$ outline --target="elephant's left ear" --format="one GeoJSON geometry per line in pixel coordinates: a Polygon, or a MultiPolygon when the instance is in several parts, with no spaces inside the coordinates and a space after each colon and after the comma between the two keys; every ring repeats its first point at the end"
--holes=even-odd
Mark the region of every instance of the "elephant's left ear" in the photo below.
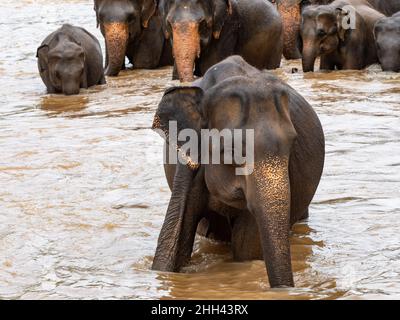
{"type": "Polygon", "coordinates": [[[157,7],[157,0],[144,0],[142,7],[142,13],[141,17],[142,21],[142,26],[147,29],[149,21],[154,14],[155,14],[157,7]]]}
{"type": "Polygon", "coordinates": [[[227,15],[232,15],[233,11],[232,4],[232,0],[214,0],[214,6],[213,10],[214,14],[213,19],[213,35],[215,39],[219,39],[222,28],[226,19],[227,15]]]}
{"type": "Polygon", "coordinates": [[[38,58],[38,62],[40,70],[41,73],[45,71],[47,69],[48,59],[48,55],[49,47],[47,44],[43,44],[45,45],[42,45],[37,49],[36,56],[38,58]]]}

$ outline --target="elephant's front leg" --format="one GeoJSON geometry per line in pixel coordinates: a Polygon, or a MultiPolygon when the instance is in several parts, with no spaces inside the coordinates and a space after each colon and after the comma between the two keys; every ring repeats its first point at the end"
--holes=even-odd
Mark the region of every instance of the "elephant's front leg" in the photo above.
{"type": "Polygon", "coordinates": [[[264,258],[266,264],[270,285],[272,287],[279,287],[294,286],[291,262],[289,235],[290,229],[290,187],[288,169],[288,159],[280,157],[271,157],[256,164],[253,174],[249,177],[248,186],[248,205],[256,220],[259,229],[264,258]]]}

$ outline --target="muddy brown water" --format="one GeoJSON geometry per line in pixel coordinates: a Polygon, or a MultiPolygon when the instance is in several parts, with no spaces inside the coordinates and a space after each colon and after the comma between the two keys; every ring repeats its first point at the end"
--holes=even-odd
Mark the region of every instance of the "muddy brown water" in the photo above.
{"type": "Polygon", "coordinates": [[[172,84],[170,68],[148,71],[127,71],[117,78],[108,79],[109,85],[89,89],[74,97],[47,95],[37,72],[35,54],[36,48],[44,37],[63,23],[67,22],[83,26],[103,40],[96,29],[92,1],[22,1],[0,0],[0,298],[76,299],[107,298],[200,298],[271,299],[400,298],[400,74],[382,73],[377,65],[365,71],[356,71],[307,74],[290,74],[292,67],[300,68],[300,61],[286,62],[276,73],[304,95],[318,113],[325,129],[327,144],[327,155],[324,175],[310,211],[310,219],[295,226],[292,237],[292,255],[296,288],[270,290],[263,261],[233,263],[227,246],[198,239],[191,264],[180,274],[154,272],[149,269],[170,194],[162,169],[162,141],[150,128],[157,103],[166,87],[172,84]]]}

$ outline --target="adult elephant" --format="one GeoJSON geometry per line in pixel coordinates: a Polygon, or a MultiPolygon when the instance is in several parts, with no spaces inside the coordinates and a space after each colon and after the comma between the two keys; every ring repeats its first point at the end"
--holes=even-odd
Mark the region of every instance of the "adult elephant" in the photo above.
{"type": "Polygon", "coordinates": [[[280,14],[282,18],[283,26],[284,41],[283,54],[286,59],[297,59],[301,58],[301,42],[300,35],[301,13],[304,8],[309,5],[322,4],[328,4],[334,0],[269,0],[276,5],[277,9],[280,14]]]}
{"type": "Polygon", "coordinates": [[[383,71],[387,71],[400,72],[400,12],[399,12],[391,17],[386,17],[379,20],[375,25],[374,30],[374,34],[376,41],[377,51],[379,60],[381,64],[383,71]]]}
{"type": "Polygon", "coordinates": [[[168,41],[163,36],[161,19],[156,10],[157,6],[156,0],[94,0],[94,7],[98,24],[105,39],[106,47],[106,75],[111,76],[117,76],[121,69],[125,69],[125,57],[128,57],[134,68],[139,68],[150,69],[173,64],[171,48],[168,41]]]}
{"type": "Polygon", "coordinates": [[[362,69],[371,64],[379,62],[378,60],[373,33],[373,29],[375,22],[385,16],[371,7],[367,0],[337,0],[328,5],[310,6],[305,9],[302,14],[301,36],[303,44],[302,58],[303,72],[314,71],[315,60],[319,56],[321,57],[320,66],[320,70],[349,69],[362,69]],[[351,7],[355,10],[346,10],[351,7]]]}
{"type": "Polygon", "coordinates": [[[396,13],[400,11],[400,1],[398,0],[368,0],[368,1],[372,6],[374,8],[382,13],[387,16],[391,16],[396,13]]]}
{"type": "Polygon", "coordinates": [[[159,0],[159,10],[163,18],[163,26],[166,38],[171,38],[175,62],[174,78],[178,78],[183,82],[193,81],[194,75],[201,76],[214,64],[233,54],[239,54],[252,65],[260,69],[273,69],[279,67],[282,53],[282,24],[278,13],[271,3],[264,0],[200,0],[196,1],[186,0],[159,0]]]}
{"type": "Polygon", "coordinates": [[[308,217],[308,208],[319,183],[323,168],[325,151],[323,130],[317,116],[310,105],[293,89],[268,71],[260,71],[246,63],[241,56],[232,56],[214,66],[192,86],[169,88],[159,104],[152,127],[162,132],[167,144],[175,145],[184,162],[165,165],[165,171],[172,193],[153,262],[153,269],[176,272],[190,260],[197,226],[200,221],[206,220],[210,230],[219,234],[230,234],[234,260],[265,259],[270,285],[274,287],[294,286],[291,265],[289,235],[290,226],[299,220],[308,217]],[[200,135],[201,128],[220,131],[225,128],[242,130],[254,129],[254,149],[252,158],[248,149],[249,139],[240,139],[238,144],[220,147],[217,143],[209,148],[202,146],[203,156],[211,149],[218,154],[228,150],[247,150],[246,163],[242,169],[247,170],[246,175],[236,175],[236,169],[241,166],[236,159],[231,164],[225,160],[222,164],[202,163],[184,151],[181,143],[174,144],[169,140],[173,134],[169,127],[170,121],[176,121],[178,133],[188,128],[200,135]]]}

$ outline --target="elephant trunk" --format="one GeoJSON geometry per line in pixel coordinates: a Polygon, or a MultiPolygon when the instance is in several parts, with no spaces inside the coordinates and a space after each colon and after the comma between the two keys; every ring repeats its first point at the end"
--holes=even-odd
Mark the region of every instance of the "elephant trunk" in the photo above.
{"type": "Polygon", "coordinates": [[[153,262],[152,269],[161,271],[176,272],[190,260],[194,242],[197,226],[200,220],[206,202],[204,197],[207,193],[204,180],[204,173],[203,169],[196,171],[192,170],[186,165],[178,163],[176,167],[171,197],[164,223],[158,240],[158,244],[153,262]]]}
{"type": "Polygon", "coordinates": [[[196,58],[198,58],[200,54],[200,37],[198,29],[198,24],[195,22],[177,22],[172,25],[173,37],[173,53],[176,65],[179,78],[181,82],[192,82],[194,79],[193,72],[196,58]]]}
{"type": "Polygon", "coordinates": [[[292,1],[285,1],[278,3],[277,8],[282,18],[283,30],[283,35],[284,43],[283,54],[286,59],[299,59],[301,56],[298,46],[298,41],[300,29],[301,17],[301,9],[299,4],[292,1]]]}
{"type": "Polygon", "coordinates": [[[66,95],[75,95],[79,94],[80,90],[80,88],[79,83],[75,84],[70,82],[65,84],[63,82],[62,88],[62,92],[66,95]]]}
{"type": "Polygon", "coordinates": [[[289,236],[290,228],[290,188],[288,168],[288,159],[281,157],[272,156],[255,165],[254,172],[249,178],[247,198],[249,209],[255,217],[259,229],[265,262],[271,287],[290,287],[294,286],[291,261],[289,236]]]}
{"type": "Polygon", "coordinates": [[[313,43],[309,41],[307,41],[303,43],[302,61],[303,71],[304,72],[312,72],[314,71],[314,67],[315,61],[318,55],[318,53],[313,43]]]}
{"type": "Polygon", "coordinates": [[[127,46],[129,35],[128,25],[125,23],[105,23],[104,26],[106,44],[107,64],[105,72],[106,76],[117,76],[121,69],[124,62],[127,46]]]}

